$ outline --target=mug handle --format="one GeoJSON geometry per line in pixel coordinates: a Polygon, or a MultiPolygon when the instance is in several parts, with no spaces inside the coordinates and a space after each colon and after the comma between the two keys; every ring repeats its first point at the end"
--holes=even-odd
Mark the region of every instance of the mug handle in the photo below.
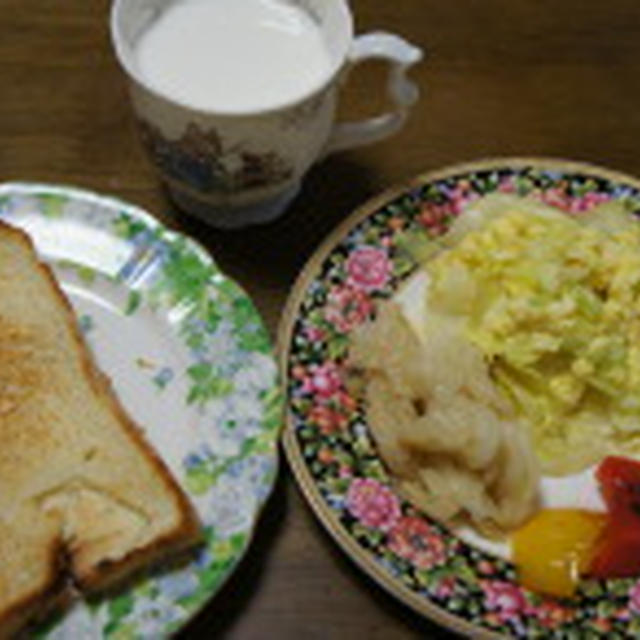
{"type": "Polygon", "coordinates": [[[409,108],[416,102],[419,96],[419,87],[406,76],[408,69],[423,58],[423,51],[396,35],[384,32],[374,32],[355,37],[348,59],[350,68],[366,60],[373,59],[381,59],[389,62],[390,66],[387,84],[387,91],[396,108],[392,111],[360,121],[335,124],[331,133],[323,155],[377,142],[394,134],[401,129],[407,118],[409,108]]]}

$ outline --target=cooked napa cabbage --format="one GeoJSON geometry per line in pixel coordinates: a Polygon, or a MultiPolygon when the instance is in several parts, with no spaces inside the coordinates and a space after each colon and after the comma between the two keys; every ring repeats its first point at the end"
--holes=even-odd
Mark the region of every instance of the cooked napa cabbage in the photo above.
{"type": "Polygon", "coordinates": [[[544,472],[557,476],[574,472],[610,453],[640,453],[640,225],[620,204],[607,203],[590,212],[570,216],[536,201],[498,194],[483,199],[457,220],[450,232],[439,241],[439,251],[423,264],[429,276],[427,309],[440,315],[456,316],[463,321],[463,334],[486,356],[493,379],[510,398],[531,427],[533,442],[544,472]]]}

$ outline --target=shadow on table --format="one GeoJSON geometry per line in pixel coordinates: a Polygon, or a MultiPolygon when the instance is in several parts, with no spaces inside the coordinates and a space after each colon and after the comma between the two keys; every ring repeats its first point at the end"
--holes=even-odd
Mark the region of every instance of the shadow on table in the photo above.
{"type": "Polygon", "coordinates": [[[314,515],[309,506],[305,505],[316,527],[320,530],[318,538],[323,540],[326,553],[331,557],[332,562],[340,568],[341,573],[353,583],[353,588],[367,594],[379,609],[383,610],[391,618],[402,621],[408,631],[415,633],[415,638],[422,638],[430,640],[458,640],[464,637],[438,625],[434,622],[416,612],[387,591],[355,564],[353,560],[346,554],[332,538],[320,522],[314,515]]]}
{"type": "Polygon", "coordinates": [[[320,241],[356,208],[369,198],[379,189],[377,176],[367,168],[350,161],[346,154],[339,157],[334,157],[313,168],[306,177],[301,191],[286,213],[272,223],[232,231],[218,230],[175,210],[172,214],[182,229],[205,244],[212,252],[220,266],[231,275],[244,275],[249,281],[256,276],[272,281],[289,283],[302,267],[320,241]]]}
{"type": "MultiPolygon", "coordinates": [[[[274,490],[257,525],[255,537],[250,543],[247,553],[221,590],[194,620],[176,636],[175,640],[190,640],[194,638],[221,638],[232,632],[238,621],[246,613],[261,587],[263,577],[269,563],[272,550],[287,520],[286,515],[289,508],[287,485],[294,480],[284,460],[274,490]]],[[[318,538],[328,556],[327,561],[336,565],[347,580],[353,583],[353,589],[367,594],[378,608],[386,612],[390,618],[401,620],[408,630],[418,637],[433,640],[457,640],[460,636],[446,630],[415,612],[391,595],[357,567],[332,539],[305,503],[308,518],[319,531],[318,538]]]]}
{"type": "MultiPolygon", "coordinates": [[[[175,636],[175,640],[190,640],[194,638],[223,638],[234,629],[240,617],[245,615],[261,586],[261,580],[267,568],[273,546],[285,523],[288,506],[286,484],[294,481],[284,460],[274,490],[257,525],[255,537],[250,543],[247,553],[221,590],[190,624],[175,636]]],[[[324,550],[331,560],[352,583],[355,590],[364,591],[378,607],[397,620],[402,620],[407,629],[415,633],[417,638],[428,638],[432,640],[457,640],[460,636],[446,630],[418,614],[391,595],[355,566],[348,556],[337,546],[305,504],[308,516],[319,530],[318,540],[322,540],[324,550]]]]}
{"type": "Polygon", "coordinates": [[[270,556],[270,551],[285,522],[285,516],[287,509],[284,463],[282,463],[274,489],[256,525],[254,538],[249,542],[249,547],[246,554],[221,590],[189,624],[180,633],[175,636],[175,640],[190,640],[194,638],[213,638],[222,637],[233,628],[238,618],[246,612],[252,599],[260,586],[261,580],[270,556]]]}

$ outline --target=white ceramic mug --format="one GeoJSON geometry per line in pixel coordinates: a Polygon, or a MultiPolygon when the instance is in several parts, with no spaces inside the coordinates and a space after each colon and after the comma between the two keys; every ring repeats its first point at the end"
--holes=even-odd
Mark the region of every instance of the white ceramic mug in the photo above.
{"type": "Polygon", "coordinates": [[[151,86],[135,65],[134,50],[137,39],[173,2],[186,0],[114,0],[111,15],[111,33],[116,54],[129,79],[130,93],[145,147],[176,204],[182,209],[217,227],[234,228],[270,221],[281,214],[298,192],[302,178],[312,164],[329,153],[382,140],[398,131],[404,124],[409,107],[418,99],[418,88],[406,76],[407,69],[422,58],[422,51],[394,34],[379,32],[354,37],[352,15],[345,0],[292,0],[309,14],[322,31],[331,59],[330,71],[314,90],[289,103],[250,112],[221,112],[197,109],[151,86]],[[353,65],[373,57],[390,62],[387,90],[394,105],[393,111],[359,122],[335,123],[338,88],[353,65]]]}

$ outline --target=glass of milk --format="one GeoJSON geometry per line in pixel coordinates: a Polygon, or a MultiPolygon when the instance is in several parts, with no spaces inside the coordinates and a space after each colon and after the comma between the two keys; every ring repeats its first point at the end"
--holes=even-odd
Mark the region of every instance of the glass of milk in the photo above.
{"type": "Polygon", "coordinates": [[[354,37],[352,16],[345,0],[115,0],[112,6],[111,31],[116,54],[129,79],[130,94],[145,147],[177,206],[217,227],[234,228],[267,222],[283,213],[300,188],[302,178],[312,164],[327,153],[380,140],[396,132],[404,123],[409,107],[418,99],[418,89],[406,76],[407,69],[422,58],[422,51],[394,34],[380,32],[354,37]],[[367,58],[383,58],[391,64],[387,88],[395,108],[390,112],[361,122],[335,123],[338,88],[350,67],[367,58]]]}

